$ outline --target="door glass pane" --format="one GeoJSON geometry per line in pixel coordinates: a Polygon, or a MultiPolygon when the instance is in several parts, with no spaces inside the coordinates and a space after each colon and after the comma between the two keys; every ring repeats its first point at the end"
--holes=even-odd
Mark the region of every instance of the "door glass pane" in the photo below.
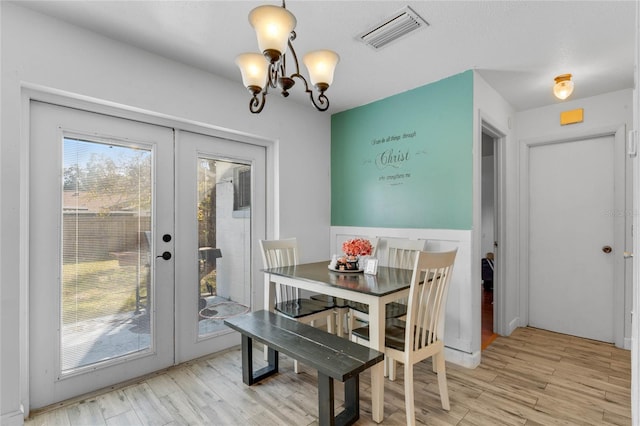
{"type": "Polygon", "coordinates": [[[151,345],[150,293],[151,275],[150,264],[152,187],[151,182],[152,158],[150,150],[69,138],[64,139],[64,149],[62,245],[61,334],[61,370],[63,374],[91,365],[149,349],[151,345]]]}
{"type": "Polygon", "coordinates": [[[198,286],[199,292],[198,309],[199,337],[205,336],[228,330],[222,321],[226,318],[249,311],[250,297],[250,261],[251,197],[251,168],[247,165],[207,158],[198,157],[198,198],[197,202],[198,244],[199,258],[197,262],[199,282],[193,284],[198,286]]]}

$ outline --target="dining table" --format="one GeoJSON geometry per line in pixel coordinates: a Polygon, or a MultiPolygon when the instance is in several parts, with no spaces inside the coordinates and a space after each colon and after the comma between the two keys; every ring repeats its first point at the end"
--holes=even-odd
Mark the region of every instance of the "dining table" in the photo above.
{"type": "MultiPolygon", "coordinates": [[[[325,261],[264,269],[265,291],[265,310],[274,311],[275,295],[275,286],[279,284],[295,287],[312,292],[367,304],[369,308],[369,322],[370,334],[369,347],[384,352],[385,332],[385,305],[396,300],[408,297],[413,270],[378,266],[376,274],[364,274],[362,270],[354,271],[341,271],[329,268],[330,261],[325,261]]],[[[378,423],[382,422],[384,415],[384,370],[383,363],[378,363],[370,369],[371,375],[372,419],[378,423]]]]}

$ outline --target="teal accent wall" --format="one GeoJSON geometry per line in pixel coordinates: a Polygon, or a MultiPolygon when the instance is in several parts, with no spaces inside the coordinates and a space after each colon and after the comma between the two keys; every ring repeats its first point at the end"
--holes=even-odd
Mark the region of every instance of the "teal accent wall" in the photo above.
{"type": "Polygon", "coordinates": [[[369,104],[332,115],[331,123],[331,222],[333,226],[452,229],[470,230],[472,223],[472,150],[473,128],[473,72],[466,72],[369,104]]]}

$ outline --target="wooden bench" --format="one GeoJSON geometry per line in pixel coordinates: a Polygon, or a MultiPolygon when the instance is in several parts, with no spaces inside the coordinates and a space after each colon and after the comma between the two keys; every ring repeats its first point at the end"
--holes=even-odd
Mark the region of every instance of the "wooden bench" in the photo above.
{"type": "Polygon", "coordinates": [[[250,386],[278,372],[278,353],[281,352],[318,370],[319,425],[351,425],[359,419],[359,373],[383,360],[385,354],[342,338],[322,330],[267,311],[263,310],[226,319],[223,323],[242,334],[242,366],[243,382],[250,386]],[[268,366],[254,372],[253,367],[252,340],[260,342],[268,346],[268,366]],[[334,379],[345,383],[345,409],[334,417],[334,379]]]}

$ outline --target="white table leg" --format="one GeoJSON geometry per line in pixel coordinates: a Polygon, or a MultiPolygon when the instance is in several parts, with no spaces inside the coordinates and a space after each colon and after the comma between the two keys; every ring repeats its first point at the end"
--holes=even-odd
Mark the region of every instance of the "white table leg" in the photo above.
{"type": "MultiPolygon", "coordinates": [[[[264,273],[264,309],[268,311],[273,312],[274,311],[275,291],[275,283],[271,282],[270,274],[264,273]]],[[[265,344],[264,349],[264,361],[268,360],[268,348],[265,344]]]]}
{"type": "Polygon", "coordinates": [[[270,280],[270,274],[266,273],[264,275],[264,309],[272,312],[274,311],[275,291],[275,283],[270,280]]]}
{"type": "MultiPolygon", "coordinates": [[[[378,299],[376,302],[369,305],[370,346],[384,353],[385,325],[384,304],[378,299]]],[[[379,423],[383,421],[384,413],[384,362],[375,364],[371,369],[372,387],[371,391],[372,397],[372,417],[375,422],[379,423]]]]}

